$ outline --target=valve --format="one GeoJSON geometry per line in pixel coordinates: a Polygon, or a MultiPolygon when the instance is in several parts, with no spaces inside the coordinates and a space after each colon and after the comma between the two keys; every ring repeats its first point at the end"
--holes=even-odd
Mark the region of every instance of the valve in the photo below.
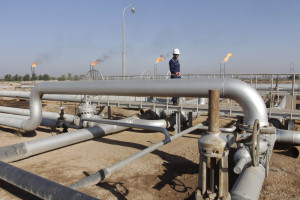
{"type": "Polygon", "coordinates": [[[259,121],[260,120],[256,119],[253,126],[252,140],[251,143],[251,150],[250,152],[252,160],[252,164],[255,168],[256,167],[259,165],[259,161],[260,141],[260,126],[259,121]]]}

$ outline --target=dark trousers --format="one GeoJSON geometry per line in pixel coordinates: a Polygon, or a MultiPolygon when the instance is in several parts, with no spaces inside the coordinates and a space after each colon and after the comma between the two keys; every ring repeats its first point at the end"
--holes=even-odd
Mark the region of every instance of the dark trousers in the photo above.
{"type": "MultiPolygon", "coordinates": [[[[172,74],[170,78],[173,79],[181,79],[181,76],[173,75],[172,74]]],[[[171,101],[173,101],[173,103],[177,103],[178,101],[178,97],[173,97],[171,101]]]]}

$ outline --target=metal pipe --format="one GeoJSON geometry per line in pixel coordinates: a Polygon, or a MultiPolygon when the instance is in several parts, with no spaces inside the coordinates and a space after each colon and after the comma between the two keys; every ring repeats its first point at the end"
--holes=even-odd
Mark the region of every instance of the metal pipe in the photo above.
{"type": "MultiPolygon", "coordinates": [[[[12,114],[0,113],[0,118],[1,124],[12,127],[17,123],[22,123],[22,121],[30,119],[29,118],[29,116],[13,115],[12,114]]],[[[45,118],[42,118],[41,125],[41,126],[52,127],[57,127],[57,120],[45,118]]]]}
{"type": "MultiPolygon", "coordinates": [[[[84,95],[67,95],[61,94],[63,95],[50,94],[46,94],[41,98],[44,100],[58,101],[77,102],[83,102],[85,97],[84,95]]],[[[122,101],[134,100],[141,101],[148,101],[148,98],[146,97],[135,97],[121,96],[123,97],[115,96],[89,96],[89,101],[91,101],[93,103],[99,103],[99,101],[106,101],[110,100],[115,101],[121,100],[122,101]]],[[[20,91],[0,91],[0,96],[3,97],[18,97],[27,99],[30,98],[30,92],[20,91]]]]}
{"type": "MultiPolygon", "coordinates": [[[[74,144],[95,138],[103,136],[110,133],[121,131],[127,129],[127,127],[118,126],[114,125],[99,125],[85,129],[78,130],[71,133],[66,133],[36,140],[20,143],[2,147],[0,147],[0,160],[6,162],[10,162],[22,159],[45,152],[66,146],[74,144]]],[[[165,122],[165,120],[142,120],[135,117],[131,117],[126,119],[118,120],[119,122],[132,123],[138,124],[139,122],[143,125],[156,126],[160,125],[160,127],[164,128],[168,128],[170,124],[165,122]]]]}
{"type": "MultiPolygon", "coordinates": [[[[86,177],[71,185],[70,184],[70,188],[77,189],[87,186],[96,184],[101,181],[108,177],[114,172],[128,164],[145,155],[168,143],[166,140],[157,143],[123,160],[109,167],[103,169],[87,177],[86,177]]],[[[195,126],[187,129],[177,134],[170,137],[171,142],[172,141],[180,137],[197,129],[199,125],[195,126]]]]}
{"type": "Polygon", "coordinates": [[[268,125],[267,111],[263,100],[257,91],[247,84],[239,80],[231,79],[179,79],[173,80],[148,80],[118,81],[95,81],[91,82],[87,81],[57,83],[59,82],[44,82],[37,85],[32,89],[30,99],[30,119],[23,122],[21,127],[16,127],[29,131],[36,129],[40,125],[42,109],[41,97],[45,94],[62,94],[101,95],[141,96],[175,96],[198,97],[208,97],[208,90],[212,88],[220,90],[221,94],[220,97],[233,99],[239,103],[243,108],[245,119],[245,123],[248,125],[252,125],[255,119],[259,119],[261,127],[268,125]]]}
{"type": "MultiPolygon", "coordinates": [[[[235,131],[236,130],[236,126],[234,126],[232,127],[228,128],[222,127],[218,129],[222,132],[224,132],[231,133],[235,131]]],[[[201,126],[197,129],[204,130],[209,130],[208,126],[201,126]]]]}
{"type": "MultiPolygon", "coordinates": [[[[35,155],[52,150],[81,142],[91,139],[103,136],[110,133],[120,131],[127,129],[126,127],[122,127],[113,125],[102,125],[100,126],[96,126],[85,129],[78,130],[71,133],[66,133],[49,137],[21,143],[13,144],[14,145],[5,146],[0,148],[0,160],[6,162],[10,162],[26,158],[35,155]]],[[[126,118],[119,121],[127,122],[129,123],[132,118],[126,118]]]]}
{"type": "MultiPolygon", "coordinates": [[[[263,165],[259,164],[257,167],[253,167],[252,165],[245,168],[243,170],[239,176],[230,192],[232,200],[257,200],[259,197],[262,186],[267,172],[265,171],[267,170],[263,165]]],[[[267,151],[268,151],[269,156],[271,155],[276,139],[276,135],[274,134],[270,134],[272,135],[267,135],[268,143],[269,143],[267,151]]],[[[268,163],[264,163],[266,167],[268,167],[268,163]]],[[[268,162],[268,158],[265,160],[268,162]]]]}
{"type": "Polygon", "coordinates": [[[210,134],[217,133],[219,133],[220,132],[219,127],[219,107],[220,91],[218,90],[209,90],[209,104],[208,108],[209,114],[208,119],[209,117],[209,130],[208,130],[210,134]]]}
{"type": "MultiPolygon", "coordinates": [[[[9,107],[0,106],[0,112],[3,112],[13,114],[29,116],[30,114],[30,110],[28,109],[23,109],[19,108],[9,107]]],[[[53,112],[47,112],[43,111],[42,113],[42,117],[44,118],[53,119],[58,119],[60,116],[60,114],[53,112]]],[[[68,122],[74,122],[74,115],[66,114],[64,114],[64,120],[68,122]]]]}
{"type": "Polygon", "coordinates": [[[259,198],[260,192],[264,181],[265,175],[265,168],[261,165],[257,166],[259,167],[255,167],[251,166],[247,168],[245,168],[239,176],[230,192],[232,200],[258,200],[259,198]]]}
{"type": "Polygon", "coordinates": [[[251,157],[249,153],[246,148],[239,148],[235,154],[234,155],[234,160],[236,164],[233,170],[236,174],[240,174],[241,173],[243,169],[246,165],[247,164],[251,162],[251,157]]]}
{"type": "Polygon", "coordinates": [[[82,118],[81,121],[85,121],[96,122],[102,124],[107,124],[121,126],[133,128],[137,128],[142,129],[155,131],[163,133],[165,136],[165,140],[167,143],[170,142],[170,137],[169,133],[166,128],[161,128],[161,127],[145,125],[141,124],[127,123],[121,122],[114,120],[100,119],[82,118]]]}
{"type": "Polygon", "coordinates": [[[276,129],[276,138],[277,136],[276,142],[283,143],[288,143],[293,144],[300,145],[300,133],[299,131],[285,130],[280,129],[276,129]]]}
{"type": "Polygon", "coordinates": [[[90,196],[70,188],[49,180],[16,167],[0,161],[0,178],[5,181],[34,195],[43,199],[50,200],[54,199],[57,200],[63,200],[67,199],[78,200],[93,200],[98,198],[90,196]]]}

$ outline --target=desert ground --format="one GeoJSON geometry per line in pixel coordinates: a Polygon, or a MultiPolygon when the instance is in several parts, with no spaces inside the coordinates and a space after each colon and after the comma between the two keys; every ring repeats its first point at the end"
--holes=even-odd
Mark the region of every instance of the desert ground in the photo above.
{"type": "MultiPolygon", "coordinates": [[[[198,182],[198,168],[199,160],[198,139],[204,131],[196,130],[146,155],[112,174],[108,179],[96,185],[83,188],[79,191],[101,199],[194,199],[194,195],[198,182]]],[[[56,182],[67,186],[83,178],[88,174],[92,174],[146,148],[151,145],[164,139],[164,134],[135,129],[127,129],[126,131],[110,134],[103,137],[62,148],[11,163],[15,166],[56,182]]],[[[276,145],[271,158],[269,175],[265,180],[259,199],[273,200],[284,199],[300,199],[300,159],[292,158],[288,152],[288,145],[276,145]]],[[[50,128],[40,127],[31,135],[20,134],[16,129],[0,126],[0,147],[59,134],[62,130],[51,131],[50,128]]],[[[5,182],[0,179],[0,199],[4,200],[29,199],[39,199],[21,190],[5,182]]],[[[1,97],[0,105],[23,108],[28,108],[28,100],[1,97]]],[[[139,110],[112,108],[112,115],[115,120],[139,114],[139,110]]],[[[58,102],[43,101],[43,110],[58,112],[58,102]]],[[[237,120],[236,116],[222,116],[220,123],[221,127],[231,124],[237,120]]],[[[65,112],[73,115],[76,104],[66,102],[62,104],[67,107],[65,112]]],[[[234,182],[236,177],[232,170],[234,161],[230,160],[230,187],[234,182]]],[[[200,117],[193,121],[193,125],[206,121],[208,115],[204,113],[200,117]]],[[[171,128],[169,134],[175,134],[171,128]]],[[[69,134],[76,130],[69,129],[69,134]]],[[[299,123],[295,127],[299,129],[299,123]]],[[[106,115],[107,110],[103,110],[106,115]]]]}

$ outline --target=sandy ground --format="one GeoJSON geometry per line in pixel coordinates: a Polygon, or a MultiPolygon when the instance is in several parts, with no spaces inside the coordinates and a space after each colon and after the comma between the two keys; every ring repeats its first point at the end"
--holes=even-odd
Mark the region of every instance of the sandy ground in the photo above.
{"type": "MultiPolygon", "coordinates": [[[[194,191],[196,190],[198,179],[198,165],[199,161],[198,138],[201,137],[201,131],[195,131],[166,145],[126,166],[113,174],[105,181],[96,185],[80,189],[80,191],[98,198],[106,199],[194,199],[194,191]]],[[[78,144],[59,149],[18,161],[11,164],[38,175],[64,185],[69,185],[83,178],[87,175],[109,166],[151,145],[164,139],[164,136],[160,133],[155,133],[131,129],[128,130],[78,144]]],[[[260,199],[272,200],[283,199],[300,199],[300,159],[291,158],[288,154],[286,145],[277,145],[272,155],[270,167],[273,169],[265,180],[261,193],[260,199]]],[[[32,137],[21,137],[15,134],[15,130],[1,125],[0,130],[0,146],[4,146],[45,137],[51,137],[52,133],[49,128],[39,128],[36,132],[36,136],[32,137]]],[[[13,199],[38,199],[0,180],[0,200],[13,199]]],[[[16,106],[24,108],[28,108],[28,100],[17,101],[7,98],[0,99],[0,105],[9,106],[16,106]]],[[[112,108],[112,113],[114,118],[121,118],[139,113],[134,110],[112,108]]],[[[53,111],[58,111],[57,103],[51,102],[44,102],[44,110],[53,111]]],[[[221,119],[221,125],[231,124],[237,118],[228,116],[221,119]]],[[[66,113],[74,113],[74,103],[63,103],[67,106],[66,113]]],[[[207,116],[204,115],[193,122],[195,124],[206,120],[207,116]]],[[[229,172],[232,176],[232,167],[229,172]]],[[[69,129],[71,135],[73,130],[69,129]]],[[[231,178],[232,183],[235,178],[231,178]]]]}

